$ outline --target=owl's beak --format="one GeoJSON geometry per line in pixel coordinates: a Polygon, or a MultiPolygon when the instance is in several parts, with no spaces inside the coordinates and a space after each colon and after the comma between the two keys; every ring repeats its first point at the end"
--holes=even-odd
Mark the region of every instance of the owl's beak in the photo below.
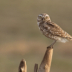
{"type": "Polygon", "coordinates": [[[42,20],[45,21],[44,17],[42,20]]]}

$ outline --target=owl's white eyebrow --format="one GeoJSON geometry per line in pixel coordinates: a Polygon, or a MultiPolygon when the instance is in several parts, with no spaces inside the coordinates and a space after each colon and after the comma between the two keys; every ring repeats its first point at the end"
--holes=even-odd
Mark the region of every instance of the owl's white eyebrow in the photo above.
{"type": "Polygon", "coordinates": [[[38,15],[41,16],[43,15],[38,15]]]}
{"type": "Polygon", "coordinates": [[[50,15],[46,15],[44,16],[48,16],[50,15]]]}

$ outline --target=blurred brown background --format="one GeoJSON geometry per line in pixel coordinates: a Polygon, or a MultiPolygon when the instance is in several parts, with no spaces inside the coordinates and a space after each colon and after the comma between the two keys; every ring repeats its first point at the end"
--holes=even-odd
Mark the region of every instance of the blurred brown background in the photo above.
{"type": "MultiPolygon", "coordinates": [[[[41,13],[48,13],[50,16],[52,21],[56,23],[60,26],[70,34],[72,35],[72,0],[0,0],[0,72],[17,72],[18,70],[18,66],[21,59],[23,58],[27,61],[28,71],[29,72],[33,72],[34,64],[36,63],[40,64],[41,61],[43,57],[47,46],[51,44],[52,42],[53,41],[49,39],[42,35],[38,28],[37,21],[36,22],[37,16],[41,13]]],[[[64,44],[62,43],[56,43],[54,46],[54,51],[52,63],[51,68],[51,72],[72,72],[72,42],[69,42],[64,44]]]]}

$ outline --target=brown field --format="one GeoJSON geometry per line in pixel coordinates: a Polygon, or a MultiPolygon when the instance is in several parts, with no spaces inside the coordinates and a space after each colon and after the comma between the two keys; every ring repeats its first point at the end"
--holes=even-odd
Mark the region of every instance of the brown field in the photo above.
{"type": "MultiPolygon", "coordinates": [[[[41,61],[43,57],[47,46],[52,43],[52,40],[49,39],[42,35],[38,28],[36,21],[38,14],[43,13],[45,13],[44,12],[49,14],[53,22],[57,23],[60,26],[70,34],[72,35],[72,5],[72,1],[70,0],[0,0],[0,72],[16,72],[18,71],[18,67],[20,60],[24,58],[27,62],[28,70],[28,72],[33,72],[34,64],[36,63],[40,64],[41,61]]],[[[54,51],[52,63],[51,68],[51,72],[72,72],[72,42],[68,42],[64,44],[57,42],[54,46],[54,51]]]]}

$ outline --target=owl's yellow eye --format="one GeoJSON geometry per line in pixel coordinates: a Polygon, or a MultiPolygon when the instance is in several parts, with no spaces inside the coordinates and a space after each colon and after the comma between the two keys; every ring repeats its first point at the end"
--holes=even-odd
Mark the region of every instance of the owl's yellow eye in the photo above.
{"type": "Polygon", "coordinates": [[[43,17],[39,16],[40,19],[43,17]]]}
{"type": "Polygon", "coordinates": [[[44,17],[47,19],[48,17],[49,16],[44,17]]]}

